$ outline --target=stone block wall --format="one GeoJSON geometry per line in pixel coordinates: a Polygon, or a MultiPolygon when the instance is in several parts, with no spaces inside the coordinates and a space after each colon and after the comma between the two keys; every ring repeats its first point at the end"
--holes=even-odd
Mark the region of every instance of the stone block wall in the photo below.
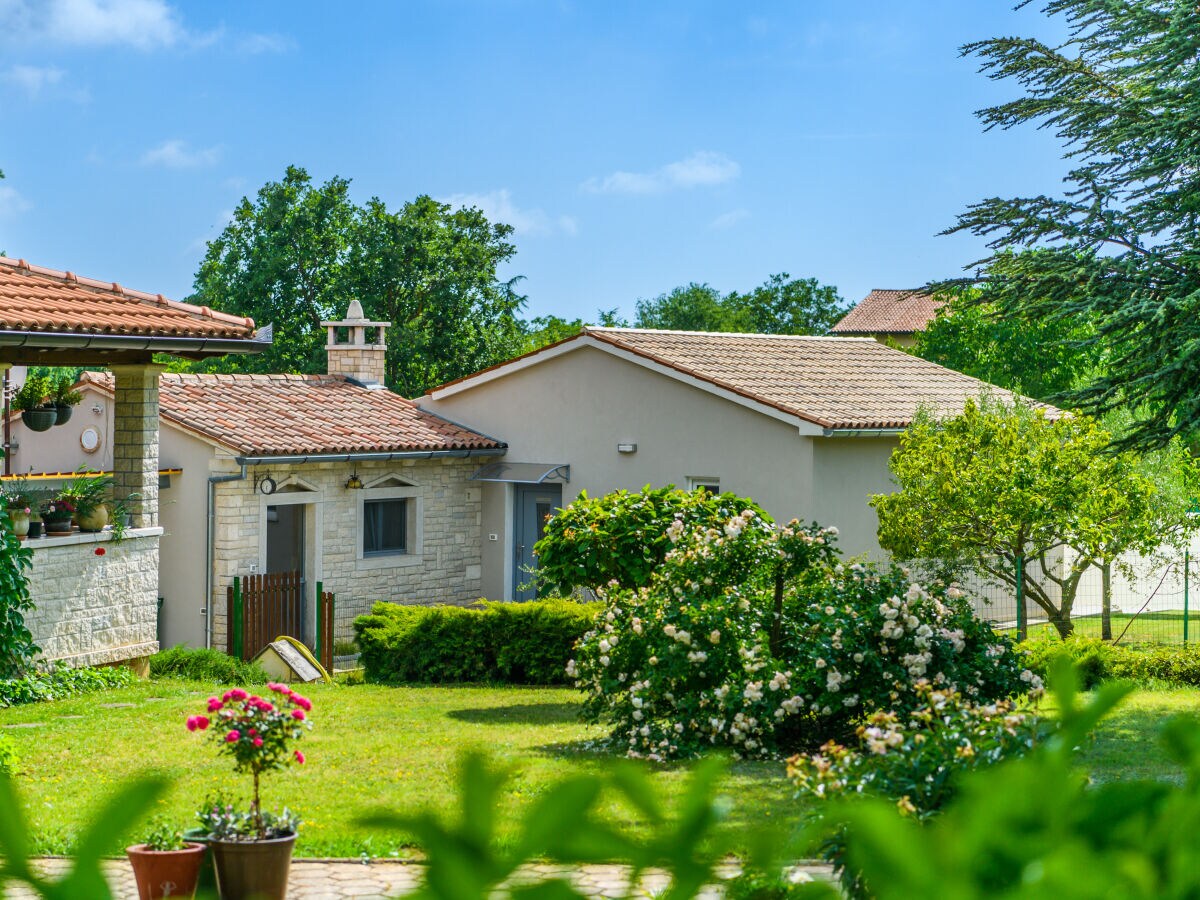
{"type": "Polygon", "coordinates": [[[382,345],[353,345],[340,344],[327,346],[327,371],[331,374],[347,376],[361,382],[383,384],[385,380],[386,351],[382,345]]]}
{"type": "Polygon", "coordinates": [[[224,650],[227,645],[227,591],[234,577],[265,571],[266,505],[299,500],[308,506],[309,551],[307,560],[310,601],[315,580],[336,595],[335,639],[353,638],[352,620],[368,611],[376,600],[427,605],[471,603],[481,597],[481,487],[467,479],[485,461],[473,457],[350,464],[344,462],[252,467],[246,479],[216,485],[213,605],[213,647],[224,650]],[[420,499],[422,541],[419,556],[357,558],[362,534],[358,506],[360,491],[345,488],[345,483],[353,471],[367,485],[390,475],[415,485],[420,499]],[[255,490],[256,480],[268,474],[278,485],[276,494],[266,498],[255,490]]]}
{"type": "Polygon", "coordinates": [[[122,543],[113,543],[109,534],[78,534],[67,537],[35,539],[29,543],[34,550],[29,589],[35,606],[25,620],[45,660],[56,660],[70,666],[96,665],[139,659],[157,652],[157,607],[160,528],[131,529],[122,543]]]}

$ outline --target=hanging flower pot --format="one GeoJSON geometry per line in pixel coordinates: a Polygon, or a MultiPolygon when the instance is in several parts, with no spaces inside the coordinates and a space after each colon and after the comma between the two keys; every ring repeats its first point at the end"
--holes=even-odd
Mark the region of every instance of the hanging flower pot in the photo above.
{"type": "Polygon", "coordinates": [[[55,425],[63,425],[71,418],[74,406],[61,404],[56,404],[54,408],[57,414],[55,425]]]}
{"type": "Polygon", "coordinates": [[[57,408],[53,406],[41,406],[36,408],[23,410],[21,414],[23,423],[32,431],[43,432],[48,430],[58,422],[57,408]]]}

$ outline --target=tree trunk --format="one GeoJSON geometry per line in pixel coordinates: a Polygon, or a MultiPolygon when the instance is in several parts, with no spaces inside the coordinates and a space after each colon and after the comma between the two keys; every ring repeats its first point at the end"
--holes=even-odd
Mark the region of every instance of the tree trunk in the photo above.
{"type": "Polygon", "coordinates": [[[1102,584],[1102,604],[1101,619],[1102,631],[1101,638],[1105,641],[1111,641],[1113,637],[1112,633],[1111,612],[1112,589],[1111,582],[1111,562],[1106,562],[1101,566],[1102,584]]]}
{"type": "Polygon", "coordinates": [[[784,578],[782,571],[777,571],[775,578],[773,616],[769,636],[769,648],[771,653],[775,658],[779,658],[782,652],[781,643],[781,629],[783,612],[784,578]]]}

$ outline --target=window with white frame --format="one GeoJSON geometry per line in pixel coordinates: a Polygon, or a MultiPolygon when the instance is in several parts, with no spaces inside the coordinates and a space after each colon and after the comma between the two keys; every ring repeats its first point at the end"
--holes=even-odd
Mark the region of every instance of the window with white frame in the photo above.
{"type": "Polygon", "coordinates": [[[720,481],[718,477],[708,476],[688,476],[687,482],[689,490],[696,490],[701,489],[713,494],[720,494],[720,481]]]}
{"type": "Polygon", "coordinates": [[[371,568],[415,565],[421,561],[423,532],[422,521],[422,488],[390,476],[379,479],[356,492],[359,532],[357,554],[359,565],[371,568]]]}

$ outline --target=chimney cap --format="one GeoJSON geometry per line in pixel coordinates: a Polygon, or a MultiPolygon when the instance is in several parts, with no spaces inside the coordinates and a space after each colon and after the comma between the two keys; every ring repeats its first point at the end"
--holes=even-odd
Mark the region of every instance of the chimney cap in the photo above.
{"type": "Polygon", "coordinates": [[[321,327],[372,327],[383,328],[390,327],[391,323],[387,322],[367,320],[359,300],[353,298],[349,304],[346,315],[344,320],[321,322],[321,327]]]}

